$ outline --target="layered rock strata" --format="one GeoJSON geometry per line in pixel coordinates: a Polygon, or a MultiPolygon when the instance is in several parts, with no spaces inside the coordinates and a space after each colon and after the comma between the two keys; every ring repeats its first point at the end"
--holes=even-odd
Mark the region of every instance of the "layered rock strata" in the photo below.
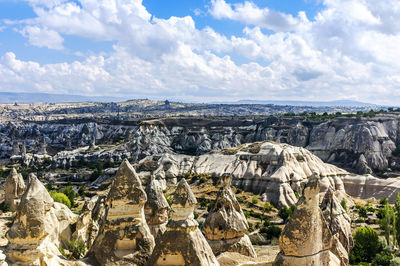
{"type": "Polygon", "coordinates": [[[158,180],[152,179],[146,187],[146,191],[148,199],[145,205],[145,212],[146,220],[152,234],[156,238],[163,234],[166,230],[166,225],[168,221],[168,214],[170,207],[164,195],[162,187],[158,180]]]}
{"type": "Polygon", "coordinates": [[[235,196],[230,187],[229,182],[228,184],[223,185],[218,193],[214,207],[209,213],[204,223],[202,230],[215,255],[225,252],[235,252],[252,257],[256,257],[255,251],[246,233],[248,229],[248,225],[247,220],[235,196]]]}
{"type": "Polygon", "coordinates": [[[154,239],[146,222],[144,211],[144,206],[147,200],[146,194],[142,186],[141,182],[131,164],[126,160],[124,160],[112,182],[111,188],[106,199],[106,209],[105,220],[92,247],[91,252],[101,265],[129,264],[144,265],[153,251],[154,245],[154,239]]]}
{"type": "Polygon", "coordinates": [[[22,175],[18,173],[17,172],[15,168],[13,168],[6,180],[5,185],[5,203],[10,205],[10,210],[15,211],[25,190],[25,184],[22,175]]]}
{"type": "Polygon", "coordinates": [[[182,177],[173,196],[171,218],[167,225],[167,230],[158,240],[148,264],[149,265],[197,265],[201,266],[212,265],[219,265],[219,264],[204,236],[198,228],[198,224],[194,219],[193,211],[197,202],[187,182],[182,177]]]}

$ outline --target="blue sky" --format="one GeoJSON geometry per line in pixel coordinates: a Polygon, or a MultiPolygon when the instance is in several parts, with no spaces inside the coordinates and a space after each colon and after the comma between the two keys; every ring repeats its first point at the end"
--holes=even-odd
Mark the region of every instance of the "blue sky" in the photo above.
{"type": "Polygon", "coordinates": [[[397,18],[400,13],[399,1],[389,0],[377,4],[372,0],[255,0],[251,1],[207,0],[188,1],[120,0],[28,0],[24,1],[0,0],[0,91],[67,93],[87,95],[109,95],[130,98],[142,97],[180,99],[190,101],[203,101],[251,99],[300,100],[330,100],[347,99],[394,105],[400,98],[400,75],[395,71],[400,65],[400,53],[397,48],[400,43],[400,24],[397,18]]]}

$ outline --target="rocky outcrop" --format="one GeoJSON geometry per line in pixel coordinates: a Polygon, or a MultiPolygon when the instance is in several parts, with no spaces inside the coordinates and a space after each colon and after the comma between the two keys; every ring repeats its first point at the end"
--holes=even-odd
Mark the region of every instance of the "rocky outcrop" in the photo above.
{"type": "Polygon", "coordinates": [[[105,220],[93,245],[90,253],[93,254],[97,261],[102,265],[128,264],[143,265],[148,259],[154,247],[154,239],[146,222],[144,211],[144,206],[147,200],[147,196],[135,171],[129,162],[126,159],[121,165],[113,181],[106,200],[106,209],[105,220]]]}
{"type": "Polygon", "coordinates": [[[280,254],[276,258],[275,265],[348,265],[348,250],[352,247],[351,234],[346,230],[349,230],[349,222],[345,220],[343,210],[340,205],[338,207],[336,200],[331,192],[326,193],[322,206],[324,210],[324,214],[319,205],[319,178],[316,174],[311,177],[309,182],[305,187],[303,196],[300,200],[292,216],[286,225],[279,239],[280,254]],[[344,237],[343,244],[339,238],[344,237]],[[327,223],[325,216],[329,219],[327,223]]]}
{"type": "Polygon", "coordinates": [[[237,147],[220,151],[216,151],[200,156],[190,156],[168,153],[147,158],[140,162],[137,166],[140,175],[148,179],[152,172],[157,178],[173,182],[178,178],[189,173],[199,174],[206,173],[216,177],[221,177],[227,174],[232,177],[232,185],[257,194],[261,194],[263,198],[276,205],[291,205],[297,202],[295,191],[299,194],[310,176],[315,172],[322,177],[323,188],[321,192],[325,192],[330,186],[336,191],[344,191],[343,183],[341,178],[349,174],[348,172],[335,166],[325,163],[306,149],[283,144],[266,141],[242,145],[237,147]]]}
{"type": "Polygon", "coordinates": [[[78,240],[84,242],[86,246],[87,251],[91,249],[92,245],[98,234],[101,226],[105,218],[105,204],[106,196],[95,196],[86,201],[82,209],[82,213],[79,217],[77,221],[75,226],[75,230],[72,236],[74,240],[78,240]]]}
{"type": "Polygon", "coordinates": [[[377,178],[371,175],[357,176],[359,175],[350,175],[342,177],[346,193],[354,197],[365,199],[374,198],[379,200],[384,197],[388,199],[389,203],[393,204],[395,202],[397,195],[400,191],[400,180],[397,178],[389,178],[385,179],[377,178]]]}
{"type": "Polygon", "coordinates": [[[198,224],[194,219],[193,211],[197,202],[187,182],[182,178],[178,185],[173,197],[172,206],[171,219],[167,225],[167,230],[158,240],[148,264],[149,265],[197,265],[201,266],[212,265],[219,265],[219,264],[204,236],[198,228],[198,224]]]}
{"type": "Polygon", "coordinates": [[[168,221],[168,214],[170,207],[164,195],[162,187],[158,180],[152,179],[149,183],[146,188],[146,192],[148,200],[145,205],[145,212],[146,220],[151,232],[155,239],[161,235],[166,231],[166,225],[168,221]]]}
{"type": "Polygon", "coordinates": [[[13,168],[10,173],[6,180],[5,185],[5,203],[10,205],[10,210],[15,211],[25,190],[25,184],[22,175],[17,173],[16,169],[14,168],[13,168]]]}
{"type": "Polygon", "coordinates": [[[5,136],[10,136],[0,140],[0,158],[9,158],[13,152],[13,143],[17,136],[24,136],[29,151],[37,151],[37,138],[45,135],[49,148],[64,146],[64,150],[52,158],[58,166],[62,166],[64,161],[95,161],[99,158],[119,162],[126,158],[130,158],[136,161],[140,160],[147,156],[167,152],[174,152],[189,155],[200,155],[216,149],[225,149],[237,146],[244,143],[269,140],[306,148],[325,161],[341,167],[357,169],[362,175],[376,170],[399,169],[400,160],[392,157],[392,151],[399,145],[400,125],[400,116],[391,114],[383,114],[373,118],[338,118],[320,122],[310,122],[298,117],[270,117],[257,119],[223,118],[167,118],[154,120],[125,121],[115,125],[116,120],[91,122],[83,120],[49,122],[25,122],[0,125],[0,132],[5,136]],[[125,143],[121,145],[107,149],[93,150],[89,153],[79,151],[80,147],[89,146],[94,135],[98,144],[114,142],[123,138],[125,143]],[[71,153],[64,153],[65,150],[76,150],[71,153]]]}
{"type": "Polygon", "coordinates": [[[348,265],[348,255],[353,247],[353,239],[351,227],[351,219],[345,210],[344,210],[332,189],[329,189],[325,195],[320,205],[323,215],[333,237],[334,241],[331,251],[340,258],[342,265],[348,265]]]}
{"type": "Polygon", "coordinates": [[[7,248],[7,259],[14,264],[33,265],[58,265],[60,261],[60,253],[58,247],[61,247],[63,241],[71,239],[71,230],[70,225],[76,222],[76,216],[64,205],[59,203],[55,203],[41,182],[32,173],[28,180],[28,186],[22,197],[17,209],[16,217],[12,226],[7,233],[7,237],[9,241],[7,248]]]}
{"type": "Polygon", "coordinates": [[[214,207],[208,214],[203,226],[202,230],[215,255],[225,252],[235,252],[252,257],[256,257],[255,251],[246,233],[248,229],[248,223],[236,198],[230,187],[229,181],[227,184],[223,185],[218,193],[214,207]]]}

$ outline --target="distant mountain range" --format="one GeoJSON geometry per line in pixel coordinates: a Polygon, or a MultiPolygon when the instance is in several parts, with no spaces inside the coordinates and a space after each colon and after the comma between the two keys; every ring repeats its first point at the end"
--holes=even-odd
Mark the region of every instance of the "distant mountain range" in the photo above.
{"type": "Polygon", "coordinates": [[[271,104],[278,105],[301,106],[317,106],[321,107],[326,106],[334,106],[349,107],[353,106],[360,107],[365,107],[372,106],[370,107],[375,107],[379,106],[375,104],[361,102],[357,101],[348,100],[326,101],[296,101],[274,100],[239,100],[241,101],[231,102],[221,102],[219,103],[228,104],[271,104]]]}
{"type": "Polygon", "coordinates": [[[22,93],[4,92],[0,92],[0,103],[26,103],[41,102],[52,103],[75,102],[117,102],[127,100],[123,98],[104,96],[86,96],[78,95],[60,94],[38,93],[22,93]]]}
{"type": "MultiPolygon", "coordinates": [[[[4,92],[0,92],[0,103],[29,103],[38,102],[55,103],[78,102],[119,102],[127,100],[126,98],[103,96],[87,96],[77,95],[61,94],[39,93],[24,93],[4,92]]],[[[353,106],[358,107],[376,107],[379,105],[349,100],[325,101],[296,101],[274,100],[239,100],[241,101],[229,102],[213,102],[216,104],[271,104],[278,105],[301,106],[318,106],[322,107],[327,106],[349,107],[353,106]]]]}

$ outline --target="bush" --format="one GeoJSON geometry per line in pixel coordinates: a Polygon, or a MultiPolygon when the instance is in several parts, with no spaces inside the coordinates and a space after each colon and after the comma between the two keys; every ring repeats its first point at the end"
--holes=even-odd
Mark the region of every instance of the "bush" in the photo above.
{"type": "Polygon", "coordinates": [[[71,208],[71,203],[69,199],[64,193],[52,191],[51,193],[50,191],[50,196],[52,197],[54,201],[61,203],[65,205],[69,208],[71,208]]]}
{"type": "Polygon", "coordinates": [[[3,201],[0,205],[0,210],[4,212],[9,212],[10,210],[10,205],[4,202],[3,201]]]}
{"type": "Polygon", "coordinates": [[[257,204],[259,201],[258,197],[254,196],[252,199],[252,203],[255,204],[257,204]]]}
{"type": "Polygon", "coordinates": [[[239,194],[243,192],[243,190],[239,188],[236,190],[236,194],[239,194]]]}
{"type": "Polygon", "coordinates": [[[359,210],[359,216],[363,218],[367,218],[368,217],[367,210],[365,207],[360,207],[359,210]]]}
{"type": "Polygon", "coordinates": [[[290,209],[288,207],[284,206],[283,206],[279,209],[278,216],[284,220],[285,221],[292,215],[293,211],[295,208],[295,207],[293,204],[290,209]]]}
{"type": "Polygon", "coordinates": [[[388,201],[386,197],[382,198],[380,200],[380,205],[384,206],[384,205],[388,204],[388,201]]]}
{"type": "Polygon", "coordinates": [[[341,205],[346,212],[347,212],[347,203],[345,199],[343,198],[341,202],[341,205]]]}
{"type": "Polygon", "coordinates": [[[75,205],[75,199],[77,195],[77,193],[75,193],[71,186],[66,186],[68,187],[63,188],[62,193],[63,193],[67,196],[70,201],[72,207],[75,207],[76,203],[75,205]]]}
{"type": "Polygon", "coordinates": [[[273,210],[273,207],[271,203],[267,201],[267,202],[264,203],[263,210],[265,212],[269,212],[273,210]]]}
{"type": "Polygon", "coordinates": [[[377,254],[373,260],[372,263],[373,266],[390,266],[391,261],[393,257],[392,253],[389,251],[384,251],[382,252],[377,254]]]}
{"type": "Polygon", "coordinates": [[[79,240],[75,240],[77,241],[68,241],[67,246],[67,250],[70,252],[67,254],[64,249],[60,248],[60,251],[62,255],[69,259],[73,260],[77,260],[81,259],[84,255],[86,250],[86,246],[84,242],[79,240]]]}
{"type": "Polygon", "coordinates": [[[282,229],[278,227],[273,225],[269,225],[269,226],[261,228],[260,231],[260,233],[266,237],[267,239],[278,238],[280,236],[282,229]]]}
{"type": "Polygon", "coordinates": [[[396,147],[396,149],[392,151],[392,155],[396,157],[400,157],[400,146],[396,147]]]}
{"type": "Polygon", "coordinates": [[[397,257],[393,258],[390,262],[390,266],[400,266],[400,257],[397,257]]]}
{"type": "Polygon", "coordinates": [[[373,258],[375,258],[376,254],[380,253],[382,250],[382,244],[379,240],[378,234],[370,227],[361,227],[356,230],[354,237],[354,247],[349,256],[350,262],[352,264],[363,262],[371,262],[373,258]]]}
{"type": "Polygon", "coordinates": [[[194,215],[194,219],[197,219],[199,216],[199,212],[198,214],[195,210],[193,213],[194,215]]]}

